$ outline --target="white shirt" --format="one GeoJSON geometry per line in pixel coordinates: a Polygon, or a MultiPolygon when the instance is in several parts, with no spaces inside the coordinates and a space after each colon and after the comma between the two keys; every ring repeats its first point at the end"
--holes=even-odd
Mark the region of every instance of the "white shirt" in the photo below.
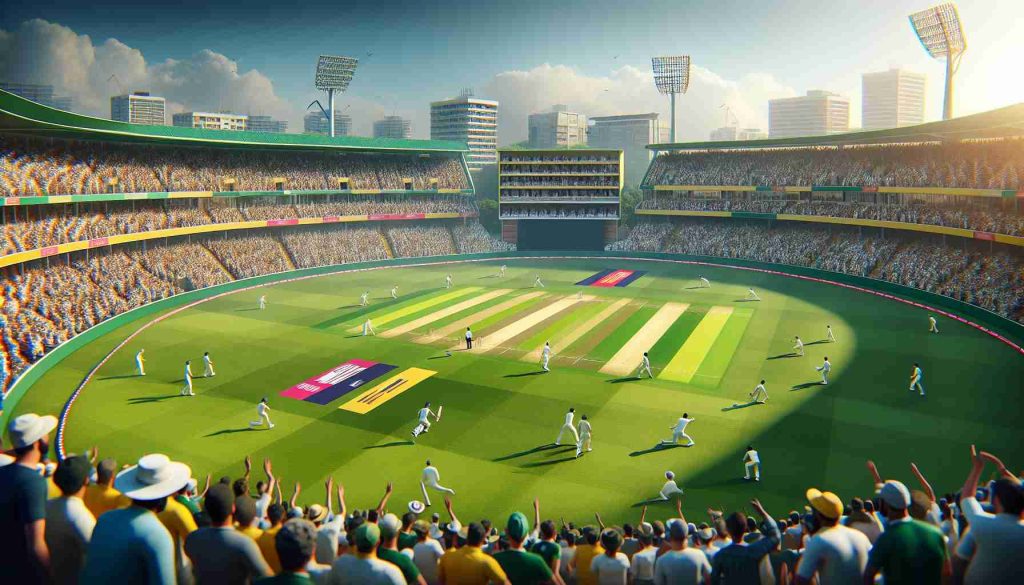
{"type": "Polygon", "coordinates": [[[796,339],[795,346],[796,347],[802,348],[804,344],[803,343],[800,339],[796,339]]]}
{"type": "Polygon", "coordinates": [[[315,553],[314,558],[317,563],[329,565],[336,559],[339,542],[339,537],[343,529],[344,518],[336,516],[329,521],[325,523],[317,529],[314,549],[315,553]]]}
{"type": "Polygon", "coordinates": [[[826,360],[827,361],[824,361],[820,369],[825,372],[829,372],[831,368],[831,366],[830,362],[826,360]]]}
{"type": "Polygon", "coordinates": [[[591,435],[591,426],[588,420],[581,420],[579,424],[579,435],[583,436],[584,435],[591,435]]]}
{"type": "Polygon", "coordinates": [[[428,584],[432,585],[438,582],[438,564],[441,557],[444,553],[442,546],[437,540],[430,539],[416,543],[412,549],[413,555],[413,561],[428,584]]]}
{"type": "Polygon", "coordinates": [[[642,358],[642,362],[644,366],[649,367],[650,363],[649,364],[649,359],[647,355],[644,355],[642,358]]]}
{"type": "Polygon", "coordinates": [[[656,562],[654,580],[657,585],[696,585],[704,583],[706,577],[711,575],[711,567],[707,555],[699,549],[691,548],[686,548],[682,550],[665,552],[656,562]]]}
{"type": "Polygon", "coordinates": [[[832,583],[861,583],[871,545],[867,537],[859,531],[841,525],[821,530],[808,540],[796,574],[808,580],[818,572],[820,585],[828,585],[832,583]]]}
{"type": "Polygon", "coordinates": [[[257,410],[258,416],[262,417],[262,416],[266,415],[266,413],[269,407],[266,403],[260,402],[257,406],[257,410]]]}
{"type": "Polygon", "coordinates": [[[204,355],[203,357],[203,361],[205,365],[211,365],[212,361],[209,357],[209,356],[204,355]]]}
{"type": "Polygon", "coordinates": [[[418,417],[419,421],[423,422],[428,420],[428,416],[431,412],[429,408],[421,408],[418,413],[418,417]]]}
{"type": "Polygon", "coordinates": [[[184,370],[184,375],[186,382],[191,380],[192,374],[190,370],[190,364],[186,364],[184,370]]]}
{"type": "Polygon", "coordinates": [[[143,352],[141,351],[136,354],[136,361],[141,362],[143,359],[143,352]]]}
{"type": "Polygon", "coordinates": [[[567,412],[565,416],[565,425],[572,426],[573,426],[574,418],[574,413],[572,412],[567,412]]]}
{"type": "Polygon", "coordinates": [[[678,421],[673,429],[674,432],[678,432],[680,433],[684,431],[689,422],[693,422],[694,419],[689,419],[682,416],[678,421]]]}
{"type": "Polygon", "coordinates": [[[591,563],[591,570],[597,577],[597,583],[600,585],[625,585],[627,582],[627,575],[630,568],[630,562],[627,556],[620,552],[615,554],[615,557],[610,557],[603,553],[593,559],[591,563]]]}
{"type": "Polygon", "coordinates": [[[640,580],[653,581],[656,558],[657,548],[653,547],[647,547],[647,548],[634,554],[631,563],[630,570],[630,574],[634,580],[640,580]]]}
{"type": "MultiPolygon", "coordinates": [[[[966,574],[964,582],[969,585],[984,583],[1005,583],[1019,581],[1019,562],[1016,557],[1024,544],[1024,522],[1010,514],[990,514],[985,512],[975,498],[971,497],[961,500],[961,509],[972,527],[968,535],[974,543],[975,552],[966,574]]],[[[966,537],[962,545],[957,551],[957,556],[962,558],[961,551],[967,548],[966,537]]]]}
{"type": "Polygon", "coordinates": [[[406,581],[402,573],[396,565],[374,558],[370,559],[363,559],[351,554],[347,554],[338,558],[333,564],[328,583],[332,585],[404,585],[406,581]]]}
{"type": "Polygon", "coordinates": [[[936,323],[936,319],[933,317],[929,317],[929,320],[932,325],[935,325],[936,323]]]}
{"type": "Polygon", "coordinates": [[[465,332],[465,337],[467,340],[471,340],[473,336],[471,331],[467,329],[466,334],[465,332]]]}
{"type": "Polygon", "coordinates": [[[543,358],[544,357],[549,357],[551,353],[551,350],[549,345],[545,345],[542,351],[543,358]]]}
{"type": "Polygon", "coordinates": [[[759,456],[756,450],[750,450],[745,453],[745,460],[749,462],[755,463],[759,463],[759,456]]]}
{"type": "Polygon", "coordinates": [[[764,385],[762,384],[758,384],[755,388],[754,392],[762,391],[766,393],[766,389],[764,385]]]}
{"type": "Polygon", "coordinates": [[[665,494],[677,493],[677,492],[681,491],[674,479],[670,479],[666,481],[666,482],[660,492],[660,493],[665,494]]]}
{"type": "Polygon", "coordinates": [[[427,466],[422,473],[422,481],[428,485],[435,484],[439,482],[439,473],[435,466],[427,466]]]}
{"type": "Polygon", "coordinates": [[[59,583],[75,580],[84,566],[86,553],[96,522],[93,515],[86,507],[82,499],[77,496],[52,498],[46,502],[46,515],[45,540],[51,552],[51,566],[59,583]]]}

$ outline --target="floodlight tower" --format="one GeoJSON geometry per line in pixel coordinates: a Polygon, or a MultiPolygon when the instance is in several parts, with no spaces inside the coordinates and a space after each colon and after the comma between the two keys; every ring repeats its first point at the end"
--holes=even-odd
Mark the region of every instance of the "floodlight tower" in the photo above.
{"type": "Polygon", "coordinates": [[[956,6],[952,3],[946,3],[909,15],[910,23],[922,45],[932,58],[946,58],[946,70],[943,115],[943,119],[951,119],[953,114],[953,79],[967,46],[966,40],[956,6]]]}
{"type": "Polygon", "coordinates": [[[335,103],[335,92],[344,92],[353,78],[355,70],[358,64],[358,59],[348,57],[320,55],[317,66],[315,78],[315,87],[319,90],[328,92],[329,110],[324,113],[328,120],[331,138],[335,136],[335,121],[334,117],[335,103]]]}
{"type": "Polygon", "coordinates": [[[671,101],[670,142],[675,143],[676,118],[675,111],[676,94],[685,94],[688,88],[690,73],[690,56],[655,57],[651,59],[656,87],[660,93],[670,95],[671,101]]]}

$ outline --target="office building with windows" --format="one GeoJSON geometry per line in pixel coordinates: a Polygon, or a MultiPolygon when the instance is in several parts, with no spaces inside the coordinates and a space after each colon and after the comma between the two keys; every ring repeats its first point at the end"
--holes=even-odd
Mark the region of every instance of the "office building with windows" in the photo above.
{"type": "Polygon", "coordinates": [[[595,117],[591,117],[587,143],[589,147],[614,149],[623,151],[625,185],[639,186],[653,155],[646,145],[667,142],[669,138],[669,127],[659,119],[659,114],[655,113],[636,114],[595,117]]]}
{"type": "Polygon", "coordinates": [[[431,103],[431,119],[430,138],[434,140],[449,140],[467,143],[469,151],[465,158],[470,171],[478,171],[485,165],[495,164],[497,160],[497,128],[499,102],[476,98],[469,92],[464,92],[460,97],[431,103]]]}
{"type": "Polygon", "coordinates": [[[186,112],[173,115],[173,126],[186,127],[221,130],[246,131],[247,127],[248,116],[244,115],[227,113],[193,112],[186,112]]]}
{"type": "Polygon", "coordinates": [[[587,144],[587,115],[568,111],[568,107],[564,105],[555,105],[550,112],[531,114],[528,119],[529,148],[548,148],[573,147],[587,144]]]}
{"type": "Polygon", "coordinates": [[[396,115],[384,116],[384,118],[373,123],[373,134],[375,138],[407,139],[411,137],[411,123],[409,120],[396,115]]]}
{"type": "Polygon", "coordinates": [[[849,131],[849,102],[847,98],[831,92],[819,90],[811,90],[804,96],[769,100],[769,137],[774,138],[827,135],[849,131]]]}
{"type": "Polygon", "coordinates": [[[891,69],[883,72],[866,73],[862,77],[862,126],[864,130],[887,129],[919,124],[924,122],[926,75],[902,69],[891,69]]]}

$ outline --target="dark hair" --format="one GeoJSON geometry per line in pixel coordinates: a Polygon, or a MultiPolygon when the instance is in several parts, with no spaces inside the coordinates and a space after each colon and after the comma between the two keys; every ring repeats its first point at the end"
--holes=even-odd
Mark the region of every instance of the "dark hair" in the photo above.
{"type": "Polygon", "coordinates": [[[483,543],[486,533],[485,528],[479,523],[473,522],[468,525],[466,540],[467,544],[473,546],[478,546],[483,543]]]}
{"type": "Polygon", "coordinates": [[[748,444],[747,449],[748,451],[753,450],[754,450],[753,446],[749,445],[748,444]]]}
{"type": "Polygon", "coordinates": [[[556,534],[556,526],[552,520],[544,520],[540,525],[540,533],[543,539],[549,539],[553,538],[556,534]]]}
{"type": "Polygon", "coordinates": [[[684,412],[683,416],[684,418],[688,418],[688,413],[686,412],[684,412]]]}
{"type": "Polygon", "coordinates": [[[576,533],[572,532],[568,532],[563,535],[563,539],[566,543],[568,545],[572,546],[576,544],[577,540],[576,533]]]}
{"type": "Polygon", "coordinates": [[[97,481],[98,484],[106,484],[114,476],[117,465],[116,460],[111,458],[107,458],[100,461],[96,467],[97,481]]]}
{"type": "Polygon", "coordinates": [[[213,524],[219,525],[223,523],[232,516],[235,502],[235,498],[234,494],[229,487],[223,484],[218,484],[211,487],[208,491],[204,500],[204,509],[210,517],[213,524]]]}
{"type": "Polygon", "coordinates": [[[300,519],[291,519],[278,532],[275,537],[275,545],[282,568],[287,571],[297,571],[303,569],[313,556],[315,548],[316,536],[316,529],[310,522],[300,519]]]}
{"type": "Polygon", "coordinates": [[[410,511],[402,515],[402,529],[407,530],[416,520],[418,516],[414,513],[410,511]]]}
{"type": "Polygon", "coordinates": [[[576,410],[572,407],[570,407],[569,410],[569,412],[573,412],[576,410]]]}
{"type": "Polygon", "coordinates": [[[236,498],[243,495],[247,495],[249,491],[249,486],[247,478],[239,478],[234,481],[232,485],[233,492],[236,498]]]}
{"type": "Polygon", "coordinates": [[[993,499],[998,501],[1002,507],[1004,512],[1018,517],[1024,509],[1024,494],[1022,494],[1020,486],[1013,483],[1006,479],[1001,478],[995,482],[992,488],[993,499]]]}
{"type": "Polygon", "coordinates": [[[267,517],[271,525],[275,525],[283,519],[285,515],[285,509],[281,504],[273,503],[267,509],[267,517]]]}
{"type": "Polygon", "coordinates": [[[727,530],[734,542],[739,543],[747,530],[747,518],[742,512],[733,512],[725,520],[727,530]]]}
{"type": "Polygon", "coordinates": [[[599,536],[596,530],[591,527],[585,527],[583,533],[583,537],[585,541],[588,545],[594,545],[598,542],[599,536]]]}
{"type": "Polygon", "coordinates": [[[257,513],[255,501],[248,495],[237,496],[235,503],[234,519],[239,525],[244,527],[250,525],[255,518],[257,513]]]}
{"type": "Polygon", "coordinates": [[[633,535],[633,528],[631,524],[627,523],[626,523],[624,524],[623,525],[623,534],[627,537],[632,537],[633,535]]]}
{"type": "Polygon", "coordinates": [[[587,420],[587,415],[585,414],[583,415],[582,415],[581,419],[583,420],[587,420]]]}

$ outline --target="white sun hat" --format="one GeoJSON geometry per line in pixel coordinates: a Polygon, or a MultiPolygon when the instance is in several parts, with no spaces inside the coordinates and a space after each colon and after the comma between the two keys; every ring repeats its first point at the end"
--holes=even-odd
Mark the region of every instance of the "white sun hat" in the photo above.
{"type": "Polygon", "coordinates": [[[191,470],[189,466],[183,463],[171,461],[165,454],[149,454],[140,458],[137,465],[128,468],[117,475],[114,482],[114,488],[130,499],[144,501],[157,499],[168,496],[177,492],[186,485],[191,476],[191,470]]]}
{"type": "Polygon", "coordinates": [[[9,425],[8,434],[15,449],[31,445],[38,441],[55,429],[58,423],[56,417],[48,415],[42,416],[32,413],[17,416],[9,425]]]}
{"type": "Polygon", "coordinates": [[[421,514],[425,510],[426,506],[421,501],[413,500],[408,503],[408,507],[409,511],[415,514],[421,514]]]}

